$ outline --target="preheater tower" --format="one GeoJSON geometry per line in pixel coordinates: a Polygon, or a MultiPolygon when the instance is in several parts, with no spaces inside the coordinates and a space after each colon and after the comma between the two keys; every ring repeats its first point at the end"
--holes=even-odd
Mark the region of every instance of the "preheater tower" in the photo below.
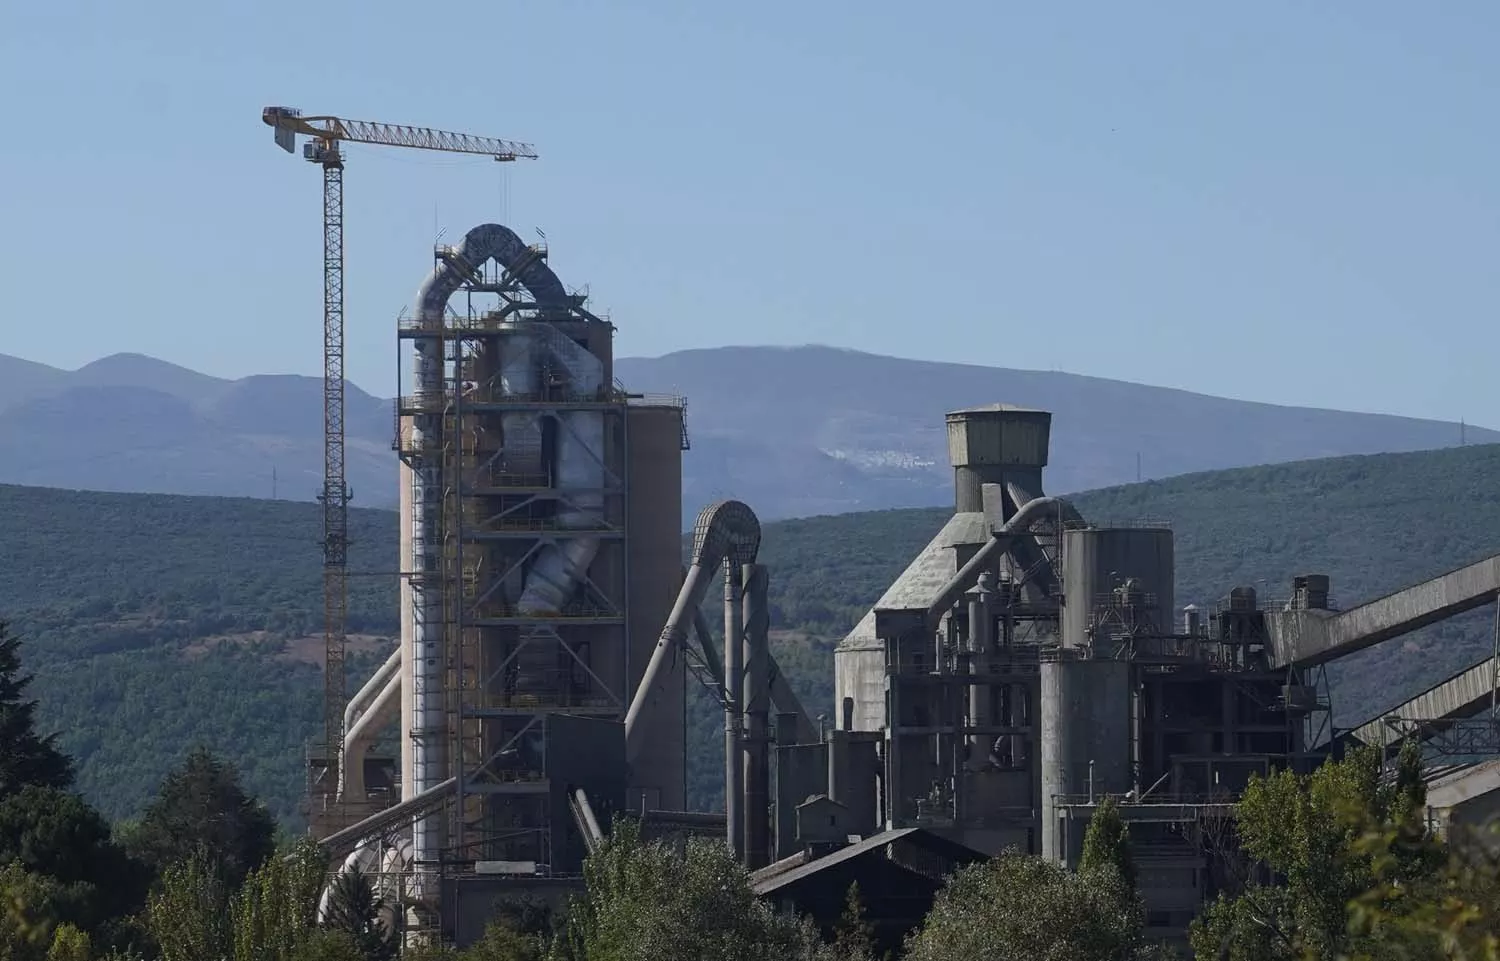
{"type": "MultiPolygon", "coordinates": [[[[449,817],[425,816],[414,827],[412,858],[418,878],[448,866],[498,861],[510,870],[548,870],[570,830],[559,786],[549,782],[549,722],[559,714],[620,720],[680,585],[681,452],[686,443],[681,399],[629,395],[614,383],[611,324],[586,311],[583,297],[568,293],[547,265],[545,248],[524,244],[508,227],[476,226],[457,246],[437,248],[435,268],[419,292],[416,316],[400,324],[400,337],[412,346],[414,383],[399,403],[402,488],[403,635],[401,664],[404,797],[410,798],[453,777],[459,780],[449,817]],[[461,311],[449,306],[456,294],[467,302],[461,311]]],[[[652,751],[631,768],[631,803],[681,808],[684,798],[681,668],[667,696],[652,705],[652,751]]]]}

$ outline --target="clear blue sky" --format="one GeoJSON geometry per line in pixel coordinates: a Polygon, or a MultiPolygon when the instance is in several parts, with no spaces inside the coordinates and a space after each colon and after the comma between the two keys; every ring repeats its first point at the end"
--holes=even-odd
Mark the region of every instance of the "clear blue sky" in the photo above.
{"type": "Polygon", "coordinates": [[[351,148],[347,186],[349,376],[381,394],[394,389],[394,320],[429,268],[435,222],[450,238],[487,219],[547,232],[556,271],[614,318],[621,355],[651,355],[696,346],[820,342],[909,357],[1080,372],[1247,398],[1497,423],[1500,149],[1493,99],[1500,86],[1500,7],[1491,0],[1204,3],[1199,0],[1034,4],[1002,2],[546,2],[459,4],[48,0],[0,4],[0,224],[0,273],[8,299],[1,351],[70,368],[111,352],[136,350],[219,375],[320,370],[319,178],[315,167],[276,149],[258,111],[267,104],[533,141],[543,159],[509,166],[384,148],[351,148]]]}

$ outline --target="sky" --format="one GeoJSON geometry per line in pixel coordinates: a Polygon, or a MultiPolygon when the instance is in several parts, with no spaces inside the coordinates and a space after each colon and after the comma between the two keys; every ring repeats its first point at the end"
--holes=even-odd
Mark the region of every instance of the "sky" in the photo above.
{"type": "Polygon", "coordinates": [[[911,358],[1074,372],[1265,401],[1500,424],[1491,359],[1499,354],[1500,156],[1492,99],[1500,84],[1500,6],[1490,0],[1203,3],[1199,0],[1051,3],[831,0],[726,4],[664,0],[460,4],[52,0],[0,4],[0,269],[9,309],[0,352],[72,369],[111,352],[137,351],[220,376],[321,372],[321,182],[316,166],[277,150],[259,112],[266,104],[534,142],[541,159],[512,164],[382,147],[349,147],[346,174],[347,375],[383,395],[396,391],[396,321],[432,264],[431,246],[488,220],[547,235],[554,270],[618,326],[616,353],[638,357],[718,345],[822,343],[911,358]]]}

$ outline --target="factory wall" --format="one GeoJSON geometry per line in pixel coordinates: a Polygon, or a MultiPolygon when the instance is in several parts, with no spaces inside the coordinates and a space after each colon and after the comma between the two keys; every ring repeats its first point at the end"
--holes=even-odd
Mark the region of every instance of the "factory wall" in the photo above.
{"type": "Polygon", "coordinates": [[[587,855],[586,844],[568,806],[572,790],[583,789],[588,795],[596,817],[604,825],[610,824],[615,814],[626,808],[626,773],[623,725],[619,721],[554,713],[546,718],[546,770],[549,788],[549,819],[552,835],[551,846],[553,874],[578,874],[587,855]]]}
{"type": "MultiPolygon", "coordinates": [[[[628,482],[627,554],[629,603],[627,667],[627,701],[639,683],[682,584],[681,545],[683,408],[673,405],[633,405],[627,408],[628,482]]],[[[638,809],[642,800],[649,809],[681,810],[686,807],[685,768],[685,673],[680,658],[669,667],[659,695],[639,720],[651,749],[639,760],[631,774],[632,807],[638,809]]]]}

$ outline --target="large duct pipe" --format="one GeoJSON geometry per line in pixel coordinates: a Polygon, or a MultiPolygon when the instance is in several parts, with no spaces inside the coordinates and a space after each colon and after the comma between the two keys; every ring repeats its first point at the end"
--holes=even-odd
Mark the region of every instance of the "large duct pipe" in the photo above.
{"type": "MultiPolygon", "coordinates": [[[[399,673],[402,661],[402,653],[399,646],[388,659],[361,687],[350,700],[345,709],[343,723],[344,736],[343,753],[339,765],[338,797],[343,798],[348,784],[349,757],[358,750],[368,750],[368,745],[358,745],[353,741],[356,722],[361,715],[369,711],[373,700],[387,697],[386,689],[394,677],[398,680],[394,693],[399,696],[399,673]]],[[[363,798],[362,777],[359,790],[350,792],[357,798],[363,798]]]]}
{"type": "MultiPolygon", "coordinates": [[[[439,516],[444,481],[439,460],[426,454],[440,443],[441,418],[435,413],[441,403],[445,384],[444,333],[448,298],[490,258],[511,269],[543,310],[565,308],[569,300],[561,283],[542,259],[534,256],[515,233],[502,225],[486,224],[471,229],[457,246],[446,251],[417,292],[417,335],[414,339],[414,391],[424,411],[412,418],[412,448],[418,452],[412,473],[409,570],[412,574],[411,701],[412,794],[422,794],[449,777],[443,754],[445,735],[443,676],[444,656],[438,545],[429,541],[429,524],[439,516]]],[[[441,845],[441,819],[428,814],[416,819],[411,859],[418,872],[430,871],[441,845]]]]}
{"type": "Polygon", "coordinates": [[[760,542],[760,525],[753,511],[742,502],[730,500],[709,505],[701,510],[695,523],[692,556],[687,575],[629,705],[624,722],[627,763],[633,762],[645,746],[644,735],[638,721],[647,704],[655,697],[664,670],[685,643],[688,629],[700,615],[700,608],[715,573],[726,560],[732,567],[755,560],[760,542]]]}
{"type": "Polygon", "coordinates": [[[364,764],[368,751],[382,730],[398,719],[400,710],[401,679],[398,673],[392,672],[379,693],[351,727],[347,729],[345,740],[344,761],[341,765],[341,781],[340,798],[347,801],[362,802],[367,798],[364,764]]]}
{"type": "Polygon", "coordinates": [[[744,856],[744,772],[742,714],[744,704],[743,591],[743,567],[731,562],[724,565],[724,669],[726,689],[724,710],[725,766],[724,804],[728,843],[736,858],[742,860],[744,856]]]}
{"type": "MultiPolygon", "coordinates": [[[[442,755],[444,732],[442,677],[443,634],[440,586],[435,582],[439,572],[438,545],[428,539],[428,518],[437,518],[441,509],[442,477],[437,459],[421,454],[412,475],[409,570],[413,572],[412,635],[412,729],[410,733],[414,790],[418,794],[440,781],[445,771],[442,755]]],[[[443,390],[442,337],[435,336],[415,341],[415,388],[418,396],[434,404],[443,390]]],[[[421,871],[435,861],[441,844],[439,818],[425,817],[416,824],[413,845],[413,859],[421,871]]],[[[429,413],[413,417],[413,447],[420,452],[437,446],[440,420],[429,413]]]]}
{"type": "MultiPolygon", "coordinates": [[[[577,530],[598,529],[603,520],[605,475],[604,444],[604,413],[598,410],[572,411],[561,416],[559,423],[555,488],[565,493],[555,516],[559,528],[577,530]]],[[[548,616],[558,614],[598,552],[599,539],[595,536],[577,536],[545,546],[533,562],[516,608],[527,616],[548,616]]],[[[596,396],[603,385],[603,365],[600,359],[554,329],[542,338],[549,353],[567,371],[572,390],[578,395],[596,396]]]]}
{"type": "Polygon", "coordinates": [[[744,602],[743,606],[744,694],[744,742],[743,807],[745,868],[755,870],[770,862],[769,819],[769,707],[769,646],[768,573],[765,565],[749,564],[743,567],[744,602]]]}
{"type": "Polygon", "coordinates": [[[1010,546],[1015,538],[1024,534],[1035,524],[1055,514],[1065,521],[1082,522],[1082,517],[1069,501],[1054,497],[1040,497],[1027,502],[997,531],[942,588],[926,612],[928,625],[935,627],[945,613],[952,608],[959,598],[975,584],[980,573],[988,569],[1010,546]]]}
{"type": "Polygon", "coordinates": [[[595,853],[603,843],[605,835],[596,817],[586,791],[582,788],[578,788],[571,795],[570,802],[577,825],[584,840],[587,851],[591,854],[595,853]]]}
{"type": "Polygon", "coordinates": [[[686,638],[686,626],[706,595],[708,587],[717,568],[717,562],[712,568],[695,562],[690,567],[654,650],[627,710],[624,725],[627,753],[627,763],[633,762],[645,744],[638,727],[639,717],[656,692],[654,690],[665,667],[677,653],[686,638]]]}

